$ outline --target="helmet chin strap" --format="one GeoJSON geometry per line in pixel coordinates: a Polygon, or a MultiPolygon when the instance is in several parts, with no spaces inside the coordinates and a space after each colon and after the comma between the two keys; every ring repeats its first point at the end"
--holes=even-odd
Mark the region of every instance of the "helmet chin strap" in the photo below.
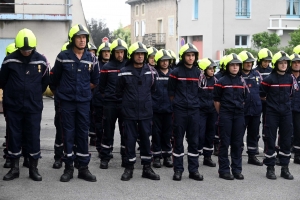
{"type": "Polygon", "coordinates": [[[292,68],[292,72],[300,72],[300,70],[293,70],[292,68]]]}
{"type": "Polygon", "coordinates": [[[281,70],[277,69],[277,71],[282,72],[286,72],[286,70],[281,70]]]}

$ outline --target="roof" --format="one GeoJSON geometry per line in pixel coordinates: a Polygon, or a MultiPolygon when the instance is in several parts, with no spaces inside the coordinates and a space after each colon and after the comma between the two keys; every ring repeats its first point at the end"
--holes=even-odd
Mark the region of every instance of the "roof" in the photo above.
{"type": "Polygon", "coordinates": [[[124,3],[126,3],[130,5],[137,4],[135,3],[147,2],[156,1],[154,0],[128,0],[124,3]]]}

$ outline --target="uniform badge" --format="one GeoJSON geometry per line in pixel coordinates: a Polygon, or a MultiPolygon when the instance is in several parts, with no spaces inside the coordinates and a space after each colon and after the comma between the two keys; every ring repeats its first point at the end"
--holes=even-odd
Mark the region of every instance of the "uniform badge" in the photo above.
{"type": "Polygon", "coordinates": [[[41,65],[38,65],[38,72],[41,73],[41,65]]]}
{"type": "Polygon", "coordinates": [[[252,88],[252,84],[248,84],[249,89],[251,86],[252,88]]]}
{"type": "Polygon", "coordinates": [[[89,63],[88,71],[91,71],[92,67],[91,63],[90,65],[89,63]]]}

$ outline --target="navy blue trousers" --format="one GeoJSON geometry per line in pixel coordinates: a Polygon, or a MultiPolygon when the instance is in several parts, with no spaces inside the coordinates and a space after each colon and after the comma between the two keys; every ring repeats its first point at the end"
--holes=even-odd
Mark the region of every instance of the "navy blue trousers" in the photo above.
{"type": "Polygon", "coordinates": [[[136,144],[138,137],[140,140],[139,144],[140,146],[141,165],[150,165],[152,160],[152,155],[150,145],[150,138],[152,130],[152,119],[138,120],[129,120],[125,119],[123,124],[124,130],[125,145],[126,161],[126,165],[130,166],[135,164],[136,160],[136,144]]]}
{"type": "Polygon", "coordinates": [[[199,146],[198,150],[200,154],[201,153],[203,152],[204,157],[211,156],[214,148],[213,147],[216,130],[215,129],[216,125],[215,125],[217,118],[217,112],[204,112],[200,110],[200,121],[199,119],[200,125],[199,142],[199,146]]]}
{"type": "Polygon", "coordinates": [[[41,154],[40,149],[40,126],[42,113],[29,113],[20,111],[16,112],[14,111],[6,110],[5,113],[6,113],[7,135],[6,141],[7,143],[7,148],[8,158],[18,158],[22,155],[21,151],[22,145],[22,136],[26,141],[23,141],[26,147],[28,155],[34,159],[39,159],[41,154]],[[24,133],[25,137],[23,137],[24,133]]]}
{"type": "Polygon", "coordinates": [[[257,150],[258,150],[259,129],[260,123],[260,116],[245,116],[245,127],[247,131],[246,141],[247,143],[247,151],[248,155],[255,155],[257,150]]]}
{"type": "Polygon", "coordinates": [[[89,120],[89,116],[90,102],[80,102],[66,101],[60,100],[60,107],[61,121],[63,133],[64,152],[65,154],[63,161],[67,164],[73,164],[75,157],[78,161],[80,166],[88,166],[90,159],[90,155],[88,151],[88,142],[89,120]],[[76,145],[76,155],[73,154],[73,149],[75,143],[76,145]]]}
{"type": "Polygon", "coordinates": [[[93,106],[92,121],[94,128],[94,129],[96,136],[96,148],[99,153],[101,149],[102,136],[103,134],[103,106],[93,106]]]}
{"type": "Polygon", "coordinates": [[[172,113],[154,113],[153,117],[152,138],[152,149],[153,157],[160,157],[158,158],[165,157],[170,157],[172,154],[171,138],[172,134],[172,113]]]}
{"type": "Polygon", "coordinates": [[[278,135],[279,133],[280,142],[279,157],[280,165],[285,166],[289,164],[291,155],[290,151],[291,145],[291,140],[293,128],[292,117],[292,112],[287,110],[284,114],[282,114],[271,112],[267,112],[265,118],[264,130],[265,138],[265,157],[263,161],[264,164],[268,166],[275,166],[276,160],[276,148],[275,146],[277,134],[277,129],[279,128],[278,135]]]}
{"type": "Polygon", "coordinates": [[[224,112],[220,111],[219,118],[219,125],[220,143],[219,154],[218,158],[219,164],[219,174],[230,173],[230,163],[228,157],[228,149],[231,145],[230,151],[231,159],[231,169],[232,173],[242,173],[242,151],[243,139],[245,127],[244,115],[242,113],[236,114],[238,113],[224,112]]]}
{"type": "Polygon", "coordinates": [[[292,114],[293,120],[293,137],[294,135],[293,145],[295,154],[300,154],[300,112],[294,112],[293,110],[292,114]]]}
{"type": "Polygon", "coordinates": [[[59,104],[59,100],[58,102],[56,98],[54,101],[55,111],[54,124],[56,128],[55,140],[54,149],[54,159],[57,160],[63,158],[64,155],[63,152],[64,147],[63,146],[62,129],[60,117],[61,117],[59,104]]]}
{"type": "Polygon", "coordinates": [[[198,171],[199,165],[198,161],[199,155],[198,151],[199,141],[199,134],[200,130],[199,125],[199,109],[189,110],[181,110],[174,108],[173,125],[173,134],[174,140],[173,153],[173,157],[174,171],[179,171],[184,172],[183,162],[184,152],[184,147],[183,142],[185,134],[187,139],[188,145],[188,171],[191,173],[198,171]]]}

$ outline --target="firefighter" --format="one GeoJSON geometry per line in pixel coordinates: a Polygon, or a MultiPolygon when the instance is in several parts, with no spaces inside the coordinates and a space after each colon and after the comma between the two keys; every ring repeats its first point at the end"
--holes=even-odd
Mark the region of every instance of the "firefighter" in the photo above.
{"type": "Polygon", "coordinates": [[[101,161],[100,166],[101,169],[107,169],[109,161],[110,161],[113,148],[115,125],[118,118],[119,129],[121,140],[121,144],[120,153],[122,157],[122,166],[124,166],[125,156],[125,149],[122,124],[123,124],[123,116],[121,110],[121,105],[122,99],[116,96],[115,91],[119,72],[122,67],[124,67],[127,60],[127,45],[124,40],[119,39],[115,39],[110,46],[110,53],[111,51],[110,61],[104,65],[100,72],[101,72],[101,77],[99,85],[99,90],[104,98],[103,117],[103,133],[101,145],[100,156],[101,161]]]}
{"type": "Polygon", "coordinates": [[[48,66],[45,57],[40,54],[35,50],[37,41],[34,33],[30,30],[25,28],[19,31],[15,39],[15,45],[18,50],[7,56],[3,61],[0,73],[0,88],[3,88],[4,96],[3,104],[7,125],[7,143],[8,157],[12,163],[11,170],[4,176],[3,180],[12,180],[19,177],[19,159],[21,155],[22,138],[22,134],[26,135],[26,145],[29,156],[29,177],[35,181],[41,181],[42,177],[39,173],[37,167],[41,152],[40,149],[40,128],[43,106],[42,94],[47,88],[49,81],[49,75],[48,66]]]}
{"type": "Polygon", "coordinates": [[[214,87],[214,101],[215,107],[219,115],[219,120],[218,124],[219,130],[220,143],[218,159],[219,165],[219,177],[226,180],[230,180],[237,179],[241,180],[245,178],[244,177],[241,172],[242,172],[242,159],[241,150],[243,143],[244,129],[244,113],[245,89],[245,85],[241,76],[242,61],[238,55],[234,54],[227,55],[224,63],[224,68],[225,72],[223,77],[218,80],[214,87]],[[230,145],[230,151],[231,159],[231,169],[232,175],[230,172],[230,163],[228,157],[228,149],[230,145]]]}
{"type": "Polygon", "coordinates": [[[150,47],[146,50],[148,51],[147,62],[147,63],[153,67],[155,67],[155,54],[156,54],[158,50],[154,47],[150,47]]]}
{"type": "Polygon", "coordinates": [[[171,56],[172,58],[170,62],[170,67],[169,68],[173,70],[176,66],[176,60],[177,58],[175,53],[173,53],[175,52],[171,50],[167,50],[171,56]]]}
{"type": "Polygon", "coordinates": [[[277,133],[277,129],[279,128],[280,146],[278,158],[281,166],[281,172],[280,176],[286,179],[292,180],[294,178],[289,171],[288,165],[289,165],[291,155],[290,151],[292,134],[293,128],[292,119],[291,102],[290,98],[292,89],[299,89],[296,81],[293,81],[293,77],[288,73],[286,73],[290,62],[290,59],[286,53],[281,51],[273,55],[272,62],[272,73],[262,81],[260,87],[260,95],[262,98],[266,98],[266,108],[264,129],[265,139],[265,157],[263,162],[267,167],[266,177],[269,179],[276,179],[275,170],[274,166],[276,161],[275,145],[277,133]]]}
{"type": "Polygon", "coordinates": [[[201,74],[199,82],[200,92],[200,120],[199,118],[200,125],[199,146],[198,150],[199,154],[203,154],[204,157],[203,164],[210,167],[216,167],[216,163],[211,159],[212,152],[213,154],[214,146],[213,148],[215,134],[216,132],[215,128],[215,124],[217,120],[217,113],[214,106],[213,95],[214,84],[218,81],[214,76],[215,69],[217,65],[212,59],[208,58],[203,58],[198,64],[201,71],[201,74]]]}
{"type": "MultiPolygon", "coordinates": [[[[92,102],[93,110],[92,117],[91,119],[94,124],[96,137],[96,143],[95,141],[97,152],[98,150],[98,156],[100,157],[101,142],[103,133],[103,123],[102,125],[103,117],[103,97],[100,92],[99,89],[99,84],[94,90],[94,92],[92,102]]],[[[103,42],[98,48],[97,52],[99,65],[100,70],[104,68],[102,67],[109,61],[110,57],[110,45],[112,45],[108,42],[103,42]]]]}
{"type": "Polygon", "coordinates": [[[184,170],[183,164],[184,150],[183,143],[185,132],[188,143],[188,164],[189,178],[199,181],[203,181],[203,176],[198,171],[199,164],[198,161],[199,155],[198,151],[199,141],[199,112],[200,104],[198,84],[200,73],[197,63],[199,53],[197,49],[194,45],[187,43],[180,48],[179,57],[180,61],[174,70],[170,73],[168,84],[168,93],[173,105],[173,135],[174,139],[173,154],[174,171],[173,180],[180,181],[184,170]]]}
{"type": "MultiPolygon", "coordinates": [[[[273,56],[271,51],[266,48],[262,48],[258,53],[257,60],[257,67],[254,69],[256,70],[261,74],[262,78],[263,79],[264,79],[272,72],[272,68],[270,66],[271,61],[273,56]]],[[[261,99],[262,103],[262,118],[263,124],[265,124],[265,120],[266,104],[266,99],[264,98],[261,99]]],[[[263,127],[262,136],[263,141],[265,141],[264,138],[264,129],[263,127]]]]}
{"type": "Polygon", "coordinates": [[[65,155],[63,159],[65,163],[65,169],[63,174],[60,179],[61,182],[67,182],[73,178],[74,168],[73,164],[75,157],[78,159],[79,168],[78,169],[78,178],[92,182],[96,182],[96,177],[89,172],[88,167],[91,154],[88,151],[88,139],[89,119],[90,103],[92,95],[91,90],[98,84],[99,78],[99,69],[97,59],[96,57],[86,50],[90,35],[86,27],[79,24],[72,26],[69,32],[69,44],[66,51],[60,52],[57,57],[52,71],[51,86],[55,88],[55,95],[59,102],[60,107],[61,123],[63,131],[63,143],[65,155]],[[76,141],[76,155],[73,154],[73,147],[76,141]]]}
{"type": "Polygon", "coordinates": [[[161,49],[155,55],[156,70],[158,75],[156,85],[156,91],[152,94],[153,114],[152,143],[153,163],[153,167],[157,168],[161,168],[161,164],[160,159],[163,158],[163,165],[167,167],[173,167],[172,158],[171,160],[172,150],[171,142],[170,142],[172,134],[172,105],[168,93],[167,88],[169,76],[172,70],[169,67],[169,63],[172,58],[168,51],[161,49]]]}
{"type": "Polygon", "coordinates": [[[252,69],[255,60],[252,54],[246,51],[239,52],[239,55],[243,63],[242,66],[242,75],[245,82],[248,87],[250,92],[247,96],[244,106],[245,126],[247,130],[247,136],[246,140],[247,144],[248,164],[252,164],[254,165],[261,166],[264,164],[256,158],[256,154],[258,150],[259,129],[260,123],[260,119],[262,108],[262,106],[259,94],[259,86],[262,80],[261,74],[257,71],[252,69]]]}
{"type": "Polygon", "coordinates": [[[160,180],[160,176],[158,175],[152,170],[151,165],[152,156],[150,146],[151,127],[153,115],[151,93],[155,92],[156,79],[157,75],[156,74],[155,69],[145,63],[147,58],[147,49],[145,45],[139,42],[136,42],[129,47],[128,53],[129,59],[125,67],[121,69],[116,88],[116,94],[122,98],[122,109],[124,120],[124,126],[123,124],[126,150],[126,157],[125,170],[121,177],[121,181],[127,181],[131,179],[133,175],[134,165],[136,161],[136,154],[135,149],[138,136],[140,139],[140,149],[141,163],[143,167],[142,177],[154,180],[160,180]]]}

